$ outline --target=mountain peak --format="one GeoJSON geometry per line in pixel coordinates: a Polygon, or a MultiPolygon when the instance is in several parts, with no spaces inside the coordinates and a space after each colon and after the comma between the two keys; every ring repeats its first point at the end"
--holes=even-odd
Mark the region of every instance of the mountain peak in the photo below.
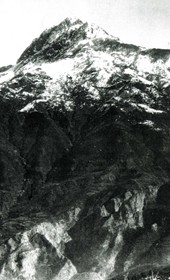
{"type": "Polygon", "coordinates": [[[119,39],[114,37],[110,35],[104,30],[100,27],[95,24],[91,24],[84,22],[77,18],[73,17],[67,17],[58,25],[45,30],[39,37],[35,39],[21,55],[17,62],[23,62],[34,61],[53,61],[64,55],[66,51],[71,47],[78,44],[78,42],[82,41],[86,39],[91,41],[95,39],[108,38],[119,41],[119,39]]]}
{"type": "Polygon", "coordinates": [[[66,23],[69,25],[79,24],[83,24],[83,23],[79,18],[75,17],[68,17],[66,18],[61,22],[66,23]]]}

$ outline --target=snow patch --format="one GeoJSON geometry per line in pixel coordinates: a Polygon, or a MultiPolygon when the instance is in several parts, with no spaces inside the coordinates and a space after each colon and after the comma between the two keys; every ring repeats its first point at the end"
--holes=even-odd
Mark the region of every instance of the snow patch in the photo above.
{"type": "Polygon", "coordinates": [[[161,110],[157,110],[152,108],[147,105],[143,104],[138,104],[138,108],[139,107],[143,108],[146,112],[154,114],[158,114],[163,113],[165,112],[161,110]]]}
{"type": "Polygon", "coordinates": [[[30,111],[35,109],[35,106],[36,104],[44,102],[45,104],[46,100],[42,99],[37,99],[39,100],[36,100],[32,102],[27,104],[26,106],[19,110],[19,112],[24,113],[25,112],[26,113],[30,112],[30,111]]]}
{"type": "Polygon", "coordinates": [[[139,56],[138,60],[137,61],[137,66],[139,71],[146,72],[152,72],[153,68],[153,65],[150,60],[147,56],[139,56]]]}
{"type": "Polygon", "coordinates": [[[129,68],[127,68],[124,70],[124,74],[134,75],[135,71],[129,68]]]}
{"type": "Polygon", "coordinates": [[[0,74],[0,83],[2,83],[6,81],[8,81],[14,77],[14,71],[12,70],[7,70],[9,71],[5,71],[5,73],[0,74]]]}
{"type": "Polygon", "coordinates": [[[20,110],[18,111],[22,113],[24,112],[28,112],[32,109],[34,108],[34,103],[30,103],[25,106],[25,107],[20,110]]]}
{"type": "Polygon", "coordinates": [[[138,80],[142,82],[143,84],[148,85],[153,85],[153,83],[146,79],[141,77],[138,77],[138,80]]]}
{"type": "Polygon", "coordinates": [[[70,74],[70,76],[72,72],[74,67],[74,62],[73,60],[68,58],[69,59],[62,60],[56,61],[58,62],[49,63],[45,63],[41,64],[42,71],[43,69],[49,76],[55,80],[61,76],[70,74]]]}
{"type": "Polygon", "coordinates": [[[141,124],[146,125],[152,127],[154,126],[154,122],[150,120],[147,120],[143,122],[138,123],[141,124]]]}
{"type": "Polygon", "coordinates": [[[156,131],[161,131],[161,129],[157,127],[154,126],[154,122],[150,120],[147,120],[143,122],[138,123],[140,124],[148,126],[152,128],[156,131]]]}

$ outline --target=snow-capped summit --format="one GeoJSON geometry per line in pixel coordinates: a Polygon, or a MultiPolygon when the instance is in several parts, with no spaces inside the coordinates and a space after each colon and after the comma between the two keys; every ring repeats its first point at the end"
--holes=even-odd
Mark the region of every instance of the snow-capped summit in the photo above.
{"type": "Polygon", "coordinates": [[[94,101],[100,100],[104,90],[107,93],[114,92],[114,99],[131,104],[135,104],[139,110],[148,106],[153,110],[164,111],[161,102],[157,103],[158,99],[165,98],[165,94],[159,92],[160,87],[163,92],[168,92],[170,85],[169,81],[170,75],[170,51],[164,50],[147,50],[137,46],[125,44],[118,39],[110,35],[101,28],[93,24],[85,23],[76,18],[67,18],[58,25],[44,31],[39,38],[35,39],[27,49],[23,52],[16,65],[4,73],[1,77],[2,82],[6,80],[6,85],[9,89],[5,96],[15,95],[16,97],[25,99],[25,106],[19,109],[23,112],[29,108],[32,110],[40,103],[44,101],[49,102],[55,106],[60,106],[63,100],[67,110],[72,111],[74,107],[74,103],[67,88],[71,86],[73,88],[80,84],[84,89],[88,91],[89,98],[94,101]],[[32,84],[33,90],[29,89],[29,86],[22,90],[23,79],[32,84]],[[39,86],[43,88],[46,90],[39,90],[39,86]],[[138,106],[138,101],[143,107],[138,106]]]}
{"type": "Polygon", "coordinates": [[[93,44],[92,40],[103,39],[114,39],[118,40],[118,39],[108,35],[103,29],[99,27],[94,24],[89,24],[78,19],[67,18],[58,25],[46,30],[41,34],[39,38],[35,39],[27,49],[26,49],[18,60],[21,65],[27,61],[32,61],[36,62],[45,61],[56,61],[56,60],[71,54],[68,53],[72,51],[78,52],[78,45],[85,44],[93,44]]]}
{"type": "MultiPolygon", "coordinates": [[[[67,18],[58,25],[44,31],[39,38],[35,39],[27,49],[23,53],[19,59],[17,64],[14,69],[17,75],[26,75],[33,74],[41,79],[42,74],[49,78],[42,81],[46,89],[43,94],[36,95],[36,100],[52,100],[53,104],[58,104],[62,102],[61,93],[65,87],[65,85],[71,77],[72,84],[80,84],[89,91],[90,96],[95,100],[100,98],[102,88],[110,89],[115,87],[115,97],[121,97],[119,91],[125,88],[128,96],[130,92],[130,87],[133,87],[133,99],[140,100],[145,105],[153,107],[159,95],[158,88],[161,87],[165,90],[169,89],[170,67],[170,53],[165,50],[146,50],[140,47],[123,43],[117,38],[110,35],[101,28],[93,24],[85,23],[78,19],[73,19],[67,18]],[[152,91],[152,97],[146,92],[147,91],[152,91]]],[[[73,108],[71,100],[66,103],[69,110],[73,108]]],[[[133,101],[131,96],[128,102],[133,101]]],[[[67,94],[63,92],[63,97],[67,94]]]]}

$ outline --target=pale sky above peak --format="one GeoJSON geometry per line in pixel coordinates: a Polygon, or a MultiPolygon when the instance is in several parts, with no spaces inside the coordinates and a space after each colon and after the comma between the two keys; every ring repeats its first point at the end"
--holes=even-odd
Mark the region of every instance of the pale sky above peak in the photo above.
{"type": "Polygon", "coordinates": [[[34,38],[38,37],[43,30],[58,24],[67,17],[77,17],[84,21],[97,24],[114,36],[119,37],[122,41],[150,48],[154,47],[159,48],[170,48],[170,0],[0,0],[0,34],[1,38],[0,49],[0,66],[10,64],[14,64],[26,47],[31,43],[34,38]]]}

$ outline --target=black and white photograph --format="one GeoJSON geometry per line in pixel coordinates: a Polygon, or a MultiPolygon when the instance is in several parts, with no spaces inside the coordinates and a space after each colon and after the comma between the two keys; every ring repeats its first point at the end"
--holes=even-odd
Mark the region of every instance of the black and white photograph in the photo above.
{"type": "Polygon", "coordinates": [[[170,280],[170,0],[0,0],[0,280],[170,280]]]}

